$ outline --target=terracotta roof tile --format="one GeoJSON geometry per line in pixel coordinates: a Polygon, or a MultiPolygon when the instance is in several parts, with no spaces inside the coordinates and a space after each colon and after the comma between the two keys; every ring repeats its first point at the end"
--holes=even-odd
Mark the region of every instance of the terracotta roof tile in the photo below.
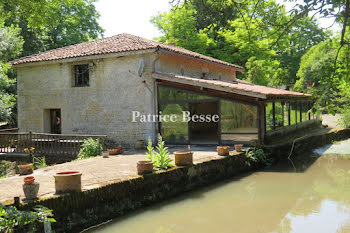
{"type": "Polygon", "coordinates": [[[252,84],[245,81],[240,80],[236,79],[237,80],[231,82],[227,81],[217,80],[212,80],[196,78],[177,75],[157,72],[153,72],[155,78],[186,84],[201,86],[205,84],[213,87],[213,89],[218,88],[225,88],[233,93],[242,92],[243,90],[243,95],[252,96],[258,95],[267,99],[273,97],[310,97],[313,95],[309,94],[284,90],[275,88],[258,85],[252,84]]]}
{"type": "Polygon", "coordinates": [[[37,62],[58,60],[70,58],[116,53],[141,50],[154,49],[158,48],[179,54],[186,55],[192,57],[219,64],[235,68],[239,70],[243,70],[243,68],[239,66],[197,53],[185,49],[180,47],[165,44],[129,34],[120,34],[110,37],[87,42],[51,50],[37,54],[24,57],[11,61],[12,65],[20,65],[18,64],[37,62]]]}

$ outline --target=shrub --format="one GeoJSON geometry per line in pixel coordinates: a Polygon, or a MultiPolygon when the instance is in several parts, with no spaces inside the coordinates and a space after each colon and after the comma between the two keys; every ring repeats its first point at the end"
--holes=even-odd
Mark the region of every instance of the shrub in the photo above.
{"type": "Polygon", "coordinates": [[[165,142],[163,141],[161,136],[159,134],[158,139],[158,144],[155,148],[159,151],[154,151],[154,146],[153,148],[151,140],[149,137],[147,149],[148,151],[147,153],[146,151],[147,157],[148,159],[153,162],[153,166],[156,168],[163,169],[167,169],[167,168],[172,166],[171,161],[172,163],[172,159],[170,158],[170,154],[168,151],[168,147],[165,147],[165,142]]]}
{"type": "Polygon", "coordinates": [[[81,159],[92,157],[96,156],[101,154],[102,148],[102,146],[97,138],[96,140],[89,138],[84,140],[83,139],[83,143],[79,152],[78,158],[81,159]]]}
{"type": "Polygon", "coordinates": [[[338,123],[342,126],[348,128],[350,128],[350,108],[346,108],[344,109],[343,109],[338,123]]]}
{"type": "Polygon", "coordinates": [[[245,153],[245,154],[248,159],[246,162],[246,163],[249,167],[251,164],[251,162],[259,163],[263,163],[265,164],[269,162],[268,154],[267,154],[261,149],[253,147],[254,148],[248,148],[245,153]]]}
{"type": "Polygon", "coordinates": [[[28,232],[36,232],[35,226],[34,222],[55,222],[55,219],[50,217],[52,214],[52,210],[42,206],[37,206],[34,211],[19,211],[16,207],[12,206],[4,206],[0,203],[0,232],[13,232],[14,228],[23,228],[29,225],[29,230],[27,227],[28,232]]]}
{"type": "Polygon", "coordinates": [[[45,157],[39,158],[41,157],[33,157],[33,164],[35,168],[35,169],[42,168],[46,168],[47,166],[46,160],[45,157]]]}

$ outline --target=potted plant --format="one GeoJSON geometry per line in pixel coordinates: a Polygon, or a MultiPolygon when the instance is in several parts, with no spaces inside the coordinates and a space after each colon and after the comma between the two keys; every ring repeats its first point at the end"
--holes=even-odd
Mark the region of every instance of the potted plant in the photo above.
{"type": "Polygon", "coordinates": [[[228,146],[217,146],[217,149],[218,155],[222,156],[226,156],[230,154],[229,153],[230,147],[228,146]]]}
{"type": "Polygon", "coordinates": [[[56,194],[64,193],[68,192],[77,191],[81,191],[81,179],[82,173],[77,171],[68,171],[64,172],[60,172],[55,174],[54,176],[55,182],[55,186],[56,194]]]}
{"type": "Polygon", "coordinates": [[[243,144],[235,144],[234,146],[236,151],[238,152],[242,152],[242,150],[243,144]]]}
{"type": "Polygon", "coordinates": [[[39,190],[39,183],[35,182],[35,178],[33,176],[29,176],[24,178],[23,191],[25,195],[26,200],[32,200],[37,199],[37,195],[39,190]]]}

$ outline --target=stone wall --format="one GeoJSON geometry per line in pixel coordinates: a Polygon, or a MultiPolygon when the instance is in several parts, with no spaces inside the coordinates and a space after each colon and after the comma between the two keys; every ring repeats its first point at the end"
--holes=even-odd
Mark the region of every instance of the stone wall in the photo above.
{"type": "Polygon", "coordinates": [[[52,225],[53,229],[56,233],[63,232],[79,232],[84,229],[101,223],[125,214],[130,211],[173,197],[185,192],[204,185],[233,176],[233,175],[258,168],[259,164],[248,166],[245,162],[247,159],[244,154],[239,154],[205,162],[191,166],[183,167],[175,167],[165,171],[161,171],[125,181],[113,183],[99,188],[81,192],[68,194],[38,201],[34,203],[22,205],[19,209],[31,210],[37,205],[43,205],[53,210],[54,216],[57,222],[52,225]]]}
{"type": "Polygon", "coordinates": [[[154,138],[155,131],[152,123],[132,122],[132,111],[138,111],[142,114],[153,114],[153,82],[151,74],[153,56],[149,55],[134,55],[130,56],[100,59],[82,62],[92,64],[92,68],[90,72],[90,87],[72,87],[73,71],[73,65],[83,63],[59,63],[48,65],[41,65],[27,66],[18,68],[18,120],[20,131],[48,132],[47,122],[49,117],[46,109],[61,109],[62,127],[62,134],[92,134],[107,135],[118,144],[134,145],[137,140],[144,140],[150,137],[154,138]],[[145,62],[145,70],[141,78],[138,74],[139,62],[142,56],[145,62]]]}

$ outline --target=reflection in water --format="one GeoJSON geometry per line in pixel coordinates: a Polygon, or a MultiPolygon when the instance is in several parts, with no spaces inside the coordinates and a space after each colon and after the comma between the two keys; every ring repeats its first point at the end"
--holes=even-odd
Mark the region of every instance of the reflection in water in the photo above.
{"type": "Polygon", "coordinates": [[[125,233],[131,232],[158,233],[215,232],[219,233],[234,232],[254,233],[259,232],[284,232],[288,233],[292,232],[303,233],[315,232],[320,233],[325,232],[329,233],[336,232],[350,232],[350,161],[339,156],[326,155],[319,158],[307,169],[302,169],[306,165],[302,163],[296,163],[297,170],[306,170],[298,173],[293,172],[293,168],[285,164],[236,178],[186,195],[170,202],[164,203],[145,209],[133,214],[116,220],[91,232],[106,233],[118,232],[125,233]]]}
{"type": "Polygon", "coordinates": [[[329,200],[323,200],[321,203],[321,207],[314,212],[306,216],[298,215],[294,215],[289,212],[282,221],[282,228],[285,232],[286,229],[290,230],[287,232],[300,233],[306,233],[313,232],[322,233],[339,232],[341,229],[344,232],[349,232],[342,228],[345,224],[350,222],[350,207],[344,206],[337,202],[329,200]]]}

